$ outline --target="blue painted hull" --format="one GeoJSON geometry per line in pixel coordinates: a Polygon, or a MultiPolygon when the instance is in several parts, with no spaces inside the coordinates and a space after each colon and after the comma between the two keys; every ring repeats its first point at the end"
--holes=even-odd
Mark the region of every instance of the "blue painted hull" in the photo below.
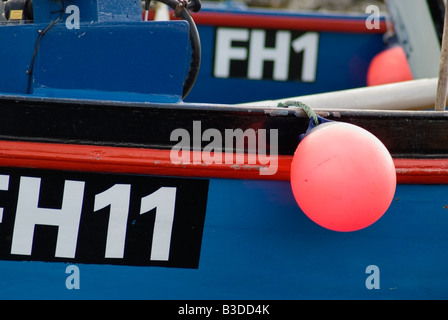
{"type": "MultiPolygon", "coordinates": [[[[338,299],[385,298],[448,299],[446,235],[448,185],[404,185],[399,185],[392,205],[383,218],[367,229],[351,233],[332,232],[320,227],[308,219],[297,206],[287,179],[289,167],[283,162],[283,176],[277,180],[248,180],[260,178],[261,165],[237,172],[231,164],[224,168],[203,163],[186,165],[173,162],[170,153],[177,145],[171,137],[174,132],[195,132],[195,122],[201,121],[202,129],[222,134],[230,128],[259,132],[278,132],[279,153],[283,160],[291,157],[309,122],[297,110],[257,109],[180,103],[190,58],[188,51],[189,24],[180,21],[146,24],[140,22],[140,3],[129,0],[117,7],[114,1],[78,0],[81,17],[81,30],[69,30],[61,23],[47,32],[37,55],[33,56],[39,31],[48,25],[53,6],[63,12],[56,3],[36,4],[34,24],[2,25],[2,33],[11,47],[0,47],[4,60],[2,71],[12,77],[0,79],[2,116],[0,120],[1,152],[0,167],[0,299],[300,299],[331,298],[338,299]],[[70,267],[74,263],[78,268],[79,289],[72,288],[70,267]],[[35,59],[35,73],[30,72],[29,63],[35,59]],[[126,8],[130,11],[122,15],[116,13],[126,8]],[[115,50],[125,44],[127,51],[115,50]],[[109,68],[118,62],[120,68],[109,68]]],[[[382,47],[382,35],[332,34],[330,30],[320,32],[315,82],[233,79],[217,79],[212,76],[214,27],[204,26],[201,35],[204,42],[202,73],[188,100],[210,102],[245,102],[362,86],[369,61],[382,47]]],[[[392,154],[418,159],[441,159],[435,166],[446,167],[446,114],[335,112],[329,118],[369,127],[389,146],[392,154]]],[[[201,151],[204,146],[193,138],[193,151],[201,151]]],[[[236,153],[238,148],[226,146],[219,151],[236,153]]],[[[418,168],[432,175],[425,162],[418,168]]],[[[293,41],[304,35],[290,33],[293,41]]]]}
{"type": "MultiPolygon", "coordinates": [[[[192,102],[217,103],[242,103],[252,101],[268,100],[361,87],[366,85],[368,68],[373,57],[386,47],[383,39],[384,29],[372,32],[365,27],[366,15],[349,15],[317,13],[296,13],[257,9],[237,10],[209,8],[205,7],[196,17],[199,33],[201,38],[202,54],[201,68],[195,86],[185,101],[192,102]],[[281,81],[273,79],[272,71],[266,71],[269,61],[265,61],[263,79],[251,79],[244,69],[252,58],[248,45],[254,41],[253,36],[249,36],[248,40],[233,45],[230,50],[243,50],[246,54],[246,58],[232,60],[230,63],[240,63],[240,70],[241,74],[235,75],[231,72],[225,76],[217,76],[215,69],[217,65],[227,63],[226,59],[217,58],[218,43],[223,41],[218,35],[219,29],[228,28],[237,32],[251,31],[258,28],[270,42],[274,42],[279,36],[279,32],[286,32],[291,34],[291,43],[308,33],[316,34],[319,38],[315,45],[305,46],[306,50],[316,50],[316,68],[313,74],[314,80],[306,81],[299,76],[281,81]],[[270,19],[293,19],[298,24],[304,24],[304,28],[288,29],[282,29],[268,24],[270,19]],[[365,28],[357,31],[334,30],[331,23],[337,19],[340,24],[353,23],[365,28]],[[218,18],[212,25],[201,23],[200,14],[216,14],[218,18]],[[245,20],[245,15],[254,18],[264,19],[265,23],[256,28],[250,26],[245,20]],[[308,28],[304,22],[308,19],[314,19],[319,21],[320,31],[312,26],[308,28]],[[231,23],[227,17],[219,19],[221,13],[234,17],[231,23]]],[[[302,58],[303,52],[296,52],[291,48],[291,62],[288,66],[290,73],[303,68],[303,64],[314,64],[302,58]],[[299,59],[295,64],[291,63],[295,59],[299,59]]],[[[281,43],[276,44],[280,48],[281,43]]],[[[291,46],[288,41],[287,47],[291,46]]]]}
{"type": "Polygon", "coordinates": [[[448,185],[399,185],[393,202],[388,212],[374,225],[364,230],[351,233],[341,233],[329,231],[316,225],[303,214],[295,203],[288,182],[272,182],[244,180],[211,179],[210,183],[206,217],[199,265],[199,269],[186,269],[78,264],[80,275],[80,290],[67,290],[65,283],[68,276],[65,272],[68,264],[58,263],[0,261],[0,299],[362,299],[448,299],[448,260],[446,226],[448,222],[447,208],[448,185]],[[370,274],[365,270],[370,264],[379,267],[379,289],[368,289],[365,283],[370,274]]]}

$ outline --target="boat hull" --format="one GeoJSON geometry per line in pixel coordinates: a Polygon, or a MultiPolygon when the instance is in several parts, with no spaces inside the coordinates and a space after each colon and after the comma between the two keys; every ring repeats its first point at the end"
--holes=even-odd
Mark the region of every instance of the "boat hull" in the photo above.
{"type": "Polygon", "coordinates": [[[341,233],[329,231],[318,226],[308,219],[296,205],[288,181],[272,182],[250,180],[210,179],[207,206],[199,264],[197,268],[138,267],[105,265],[79,264],[80,290],[68,290],[65,284],[69,274],[65,274],[68,263],[58,263],[1,261],[2,277],[0,295],[3,299],[41,298],[134,299],[446,299],[447,273],[446,233],[444,227],[448,221],[446,202],[447,186],[399,185],[393,203],[385,216],[372,226],[364,230],[351,233],[341,233]],[[369,289],[366,284],[370,275],[368,267],[374,265],[380,269],[380,280],[378,289],[369,289]]]}
{"type": "MultiPolygon", "coordinates": [[[[399,185],[390,208],[378,222],[363,230],[347,233],[333,232],[316,225],[301,211],[292,194],[289,179],[290,164],[300,134],[306,131],[308,120],[302,111],[294,108],[249,108],[214,105],[158,105],[29,98],[2,97],[2,106],[5,116],[0,127],[0,206],[2,213],[0,248],[1,298],[60,299],[67,298],[110,299],[447,299],[446,240],[448,173],[445,137],[440,135],[448,119],[445,112],[319,111],[329,119],[360,125],[380,137],[394,157],[399,185]],[[224,135],[227,129],[238,129],[278,130],[278,167],[274,174],[262,175],[262,164],[206,163],[204,156],[207,140],[192,146],[184,163],[173,162],[172,151],[180,141],[169,137],[176,128],[201,136],[209,128],[224,135]],[[72,231],[73,224],[54,219],[56,213],[65,212],[65,207],[74,208],[80,218],[72,231]],[[174,214],[173,219],[156,222],[161,212],[174,214]],[[71,284],[76,274],[79,290],[71,284]],[[121,221],[118,225],[110,224],[110,220],[121,221]],[[63,198],[73,205],[66,207],[63,198]]],[[[246,150],[223,146],[222,153],[251,155],[246,150]]]]}
{"type": "Polygon", "coordinates": [[[204,103],[241,103],[311,94],[366,86],[368,69],[372,59],[385,48],[384,34],[387,30],[385,16],[375,16],[377,27],[369,27],[368,22],[372,19],[369,15],[357,14],[348,15],[344,14],[307,12],[297,13],[277,10],[221,8],[207,4],[200,12],[193,14],[201,38],[202,54],[201,68],[195,87],[184,101],[204,103]],[[223,94],[224,91],[232,94],[223,94]]]}

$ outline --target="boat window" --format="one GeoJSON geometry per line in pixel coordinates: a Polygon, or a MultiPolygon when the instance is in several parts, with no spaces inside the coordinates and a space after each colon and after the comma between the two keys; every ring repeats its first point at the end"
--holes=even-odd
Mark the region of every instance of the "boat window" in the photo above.
{"type": "Polygon", "coordinates": [[[33,21],[33,0],[10,0],[6,1],[0,0],[0,23],[9,25],[13,24],[17,24],[32,23],[33,21]]]}

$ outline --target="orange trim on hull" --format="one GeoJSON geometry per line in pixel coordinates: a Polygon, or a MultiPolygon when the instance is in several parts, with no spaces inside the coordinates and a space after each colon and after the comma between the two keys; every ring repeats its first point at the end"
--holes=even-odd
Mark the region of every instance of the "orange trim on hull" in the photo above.
{"type": "MultiPolygon", "coordinates": [[[[249,28],[290,30],[307,31],[355,33],[384,34],[387,30],[387,24],[384,20],[380,20],[380,29],[373,29],[369,30],[366,26],[365,20],[361,19],[357,19],[318,17],[281,16],[231,12],[233,13],[217,12],[203,11],[191,14],[198,26],[205,25],[220,27],[249,28]]],[[[148,20],[153,20],[155,15],[154,11],[149,11],[148,20]]],[[[171,10],[170,15],[171,19],[176,19],[171,10]]],[[[143,12],[143,20],[145,17],[145,12],[143,12]]]]}
{"type": "Polygon", "coordinates": [[[416,184],[420,183],[425,184],[448,184],[448,159],[394,159],[397,175],[397,182],[404,184],[416,184]]]}
{"type": "Polygon", "coordinates": [[[237,13],[217,13],[204,11],[197,14],[193,14],[193,18],[198,25],[209,25],[223,27],[239,27],[250,28],[273,29],[333,32],[373,33],[377,33],[381,34],[387,32],[387,26],[385,21],[380,21],[380,28],[370,30],[366,27],[365,20],[346,19],[310,17],[294,17],[280,16],[237,13]]]}
{"type": "MultiPolygon", "coordinates": [[[[7,167],[14,167],[81,171],[155,175],[216,178],[278,180],[289,180],[292,156],[278,156],[278,169],[274,175],[260,175],[260,169],[267,166],[259,164],[228,164],[224,163],[220,164],[207,164],[193,159],[201,159],[202,154],[198,152],[191,152],[191,159],[188,163],[176,164],[172,163],[169,150],[99,146],[6,141],[0,141],[0,166],[7,167]]],[[[398,183],[415,184],[448,184],[448,159],[394,159],[398,183]]],[[[248,163],[248,158],[246,154],[244,163],[248,163]]]]}

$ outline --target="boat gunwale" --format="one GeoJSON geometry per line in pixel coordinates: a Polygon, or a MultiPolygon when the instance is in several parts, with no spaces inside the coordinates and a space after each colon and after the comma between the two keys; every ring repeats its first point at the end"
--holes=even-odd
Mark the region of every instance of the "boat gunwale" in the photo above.
{"type": "MultiPolygon", "coordinates": [[[[176,129],[181,128],[191,133],[198,122],[201,132],[212,127],[224,135],[226,130],[241,129],[244,133],[248,129],[254,130],[257,136],[260,129],[277,130],[278,136],[277,155],[293,155],[299,141],[299,136],[307,131],[309,120],[305,113],[297,107],[285,108],[271,107],[273,108],[231,105],[179,103],[175,104],[136,103],[113,101],[102,101],[14,96],[0,96],[0,106],[3,112],[3,117],[0,121],[0,140],[15,141],[124,147],[168,150],[178,144],[178,140],[172,140],[171,135],[176,129]]],[[[448,136],[444,135],[448,122],[448,111],[402,111],[364,110],[316,110],[319,115],[329,120],[351,123],[364,128],[379,138],[386,146],[395,158],[424,159],[441,159],[448,158],[448,136]]],[[[224,145],[223,152],[241,152],[234,146],[228,150],[224,145]]]]}
{"type": "MultiPolygon", "coordinates": [[[[264,105],[257,106],[253,105],[248,106],[235,104],[201,103],[188,102],[172,103],[139,102],[110,100],[106,101],[102,100],[84,99],[60,98],[40,97],[29,95],[9,95],[0,93],[0,106],[5,101],[19,103],[21,102],[26,103],[32,102],[41,104],[42,103],[68,104],[85,106],[115,108],[128,107],[147,109],[167,109],[190,110],[226,112],[237,112],[268,114],[275,116],[281,116],[294,115],[298,117],[306,116],[302,109],[298,107],[281,108],[277,106],[268,107],[264,105]]],[[[384,110],[362,109],[333,109],[315,109],[314,111],[319,115],[323,117],[327,116],[340,117],[375,117],[382,118],[386,117],[407,118],[438,119],[448,119],[448,110],[443,111],[425,110],[384,110]]]]}
{"type": "MultiPolygon", "coordinates": [[[[202,10],[196,13],[192,13],[195,23],[199,26],[227,27],[238,28],[252,28],[290,30],[353,33],[378,34],[383,34],[387,32],[388,28],[387,21],[389,16],[381,13],[380,17],[380,27],[368,29],[366,26],[366,20],[369,16],[367,13],[347,12],[329,12],[301,11],[297,12],[289,10],[268,10],[261,8],[239,8],[212,6],[203,6],[202,10]]],[[[148,19],[152,20],[155,14],[154,10],[150,10],[148,14],[148,19]]],[[[175,19],[173,11],[171,9],[170,18],[175,19]]]]}
{"type": "MultiPolygon", "coordinates": [[[[266,166],[259,163],[249,164],[221,163],[213,163],[209,164],[202,162],[173,163],[170,150],[86,145],[45,143],[39,142],[9,141],[0,140],[0,167],[33,168],[48,170],[56,170],[107,173],[134,174],[204,178],[210,179],[215,178],[240,179],[276,181],[289,181],[291,164],[294,156],[284,155],[278,156],[276,172],[272,175],[260,174],[266,166]]],[[[441,159],[409,159],[395,158],[394,162],[396,169],[398,184],[448,184],[448,157],[441,159]]],[[[202,159],[201,152],[192,151],[190,157],[202,159]]]]}

